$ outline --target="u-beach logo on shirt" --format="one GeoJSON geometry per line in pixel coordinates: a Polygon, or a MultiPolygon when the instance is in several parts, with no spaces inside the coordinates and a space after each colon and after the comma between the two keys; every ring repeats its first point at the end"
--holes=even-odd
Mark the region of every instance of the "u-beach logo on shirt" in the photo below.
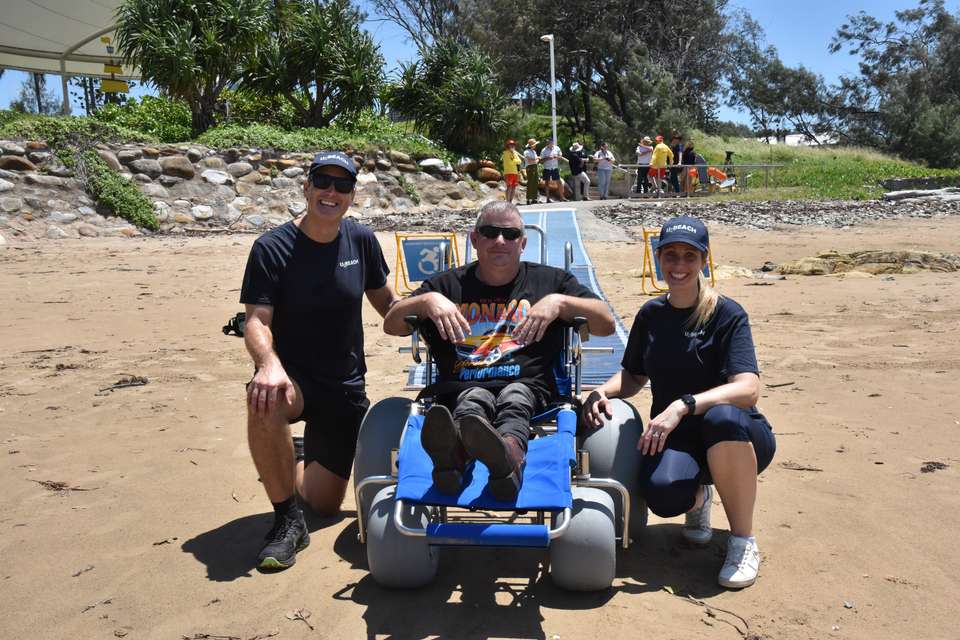
{"type": "Polygon", "coordinates": [[[342,268],[347,268],[351,266],[359,264],[359,258],[354,258],[354,259],[342,261],[339,262],[339,266],[342,268]]]}

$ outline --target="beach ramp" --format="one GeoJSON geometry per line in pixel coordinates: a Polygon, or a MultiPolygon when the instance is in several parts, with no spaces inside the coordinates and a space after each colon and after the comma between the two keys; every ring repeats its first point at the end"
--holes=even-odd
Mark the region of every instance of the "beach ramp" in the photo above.
{"type": "MultiPolygon", "coordinates": [[[[544,232],[544,239],[542,243],[537,229],[528,229],[528,242],[521,259],[533,262],[541,262],[541,251],[545,254],[544,263],[561,268],[565,266],[564,248],[568,242],[572,245],[573,258],[570,270],[581,283],[589,288],[610,305],[599,285],[594,268],[584,246],[574,210],[560,207],[554,208],[523,208],[522,213],[525,225],[533,225],[544,232]]],[[[611,306],[617,329],[612,335],[604,337],[592,336],[585,346],[589,351],[584,352],[582,382],[584,388],[592,388],[602,383],[619,370],[627,339],[627,331],[611,306]]],[[[422,389],[426,384],[426,372],[424,364],[410,367],[406,389],[411,390],[422,389]]],[[[466,262],[473,259],[471,247],[467,241],[466,262]]]]}

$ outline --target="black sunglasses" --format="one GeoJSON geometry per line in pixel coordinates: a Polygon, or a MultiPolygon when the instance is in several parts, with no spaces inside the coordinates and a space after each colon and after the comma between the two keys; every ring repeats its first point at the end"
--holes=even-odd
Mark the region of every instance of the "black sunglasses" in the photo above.
{"type": "Polygon", "coordinates": [[[507,227],[502,227],[491,225],[483,225],[478,228],[478,232],[484,237],[490,239],[497,239],[501,234],[506,241],[514,241],[520,238],[523,234],[523,228],[507,227]]]}
{"type": "Polygon", "coordinates": [[[354,178],[335,177],[324,173],[316,172],[311,174],[310,178],[313,186],[319,189],[327,189],[332,185],[337,192],[344,194],[351,193],[354,189],[356,181],[354,178]]]}

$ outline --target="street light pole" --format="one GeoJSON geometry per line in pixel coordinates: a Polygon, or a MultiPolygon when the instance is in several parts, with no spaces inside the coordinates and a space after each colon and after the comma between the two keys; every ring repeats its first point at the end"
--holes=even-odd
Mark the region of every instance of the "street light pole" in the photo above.
{"type": "Polygon", "coordinates": [[[549,43],[550,59],[551,90],[552,116],[552,136],[555,144],[559,144],[557,137],[557,123],[556,100],[555,60],[554,47],[554,38],[553,33],[541,36],[542,41],[549,43]]]}

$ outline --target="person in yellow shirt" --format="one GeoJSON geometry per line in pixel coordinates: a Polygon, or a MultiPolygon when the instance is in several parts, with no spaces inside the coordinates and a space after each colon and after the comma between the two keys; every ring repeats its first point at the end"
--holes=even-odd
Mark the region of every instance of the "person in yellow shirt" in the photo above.
{"type": "Polygon", "coordinates": [[[506,186],[506,191],[505,200],[512,203],[519,180],[519,167],[524,160],[516,150],[516,142],[510,138],[506,142],[502,157],[503,173],[506,186]]]}
{"type": "Polygon", "coordinates": [[[663,136],[658,135],[655,139],[657,143],[651,156],[649,174],[655,190],[658,195],[663,194],[663,186],[661,182],[666,177],[667,171],[667,166],[674,164],[674,155],[672,150],[663,141],[663,136]]]}

